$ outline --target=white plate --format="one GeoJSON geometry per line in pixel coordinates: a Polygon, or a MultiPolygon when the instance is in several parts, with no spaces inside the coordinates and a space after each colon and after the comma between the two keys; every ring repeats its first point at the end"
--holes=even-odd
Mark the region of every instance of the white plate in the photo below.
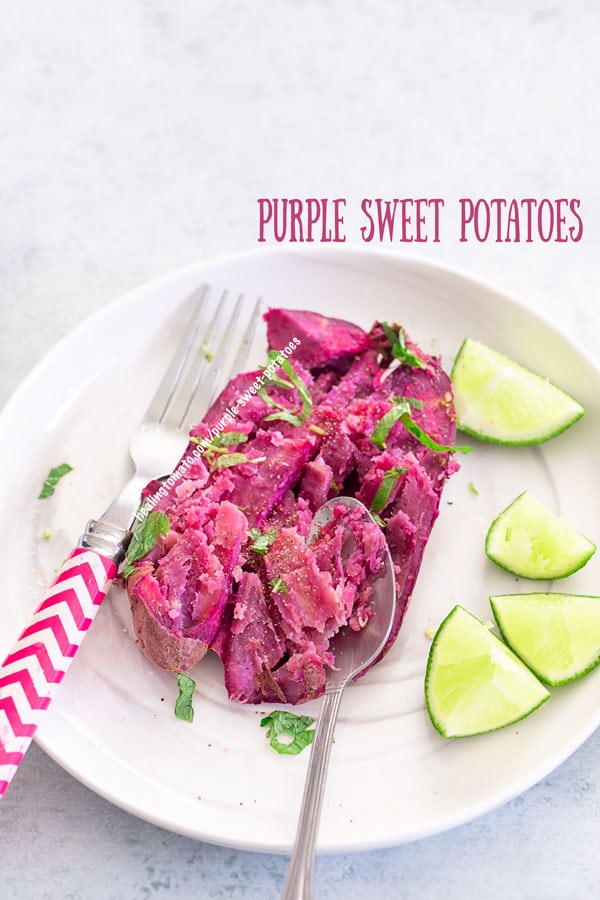
{"type": "MultiPolygon", "coordinates": [[[[447,369],[465,334],[487,342],[554,380],[587,406],[587,416],[571,430],[538,449],[477,445],[447,486],[416,589],[397,642],[385,660],[346,693],[337,727],[318,844],[321,851],[348,851],[401,843],[445,830],[495,807],[535,783],[577,748],[600,722],[600,669],[576,684],[554,690],[552,700],[528,719],[503,731],[467,740],[446,741],[432,729],[423,706],[423,676],[430,643],[425,635],[458,601],[485,620],[491,618],[487,595],[534,588],[495,568],[484,556],[483,539],[491,518],[518,493],[527,488],[597,542],[600,537],[600,505],[593,500],[600,435],[600,373],[585,354],[537,316],[493,288],[446,269],[390,254],[326,249],[308,252],[260,252],[193,266],[135,291],[102,310],[58,345],[26,380],[0,417],[3,484],[0,502],[0,546],[9,548],[0,571],[0,659],[6,654],[59,564],[76,541],[87,518],[99,515],[126,475],[126,450],[132,423],[142,414],[171,352],[180,322],[175,308],[199,284],[207,280],[263,296],[268,304],[310,308],[368,325],[376,317],[404,322],[412,337],[428,351],[439,352],[447,369]],[[75,467],[50,501],[35,498],[48,469],[65,460],[75,467]],[[53,532],[50,541],[38,537],[46,527],[53,532]]],[[[119,806],[171,830],[225,845],[265,851],[286,851],[292,844],[308,756],[278,757],[269,747],[258,721],[267,708],[229,704],[217,659],[203,661],[193,672],[198,682],[195,723],[189,725],[174,718],[175,680],[146,661],[134,643],[124,591],[112,589],[36,737],[41,747],[77,778],[119,806]]],[[[599,559],[593,558],[583,571],[563,582],[564,589],[593,594],[600,589],[599,559]]],[[[252,350],[252,363],[264,361],[264,337],[252,350]]],[[[318,715],[318,701],[302,710],[318,715]]]]}

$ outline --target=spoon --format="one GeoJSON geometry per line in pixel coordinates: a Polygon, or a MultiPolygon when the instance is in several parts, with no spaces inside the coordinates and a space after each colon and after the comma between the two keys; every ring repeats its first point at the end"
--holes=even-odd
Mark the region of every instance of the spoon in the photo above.
{"type": "MultiPolygon", "coordinates": [[[[331,641],[330,648],[334,653],[337,670],[330,670],[327,676],[323,702],[311,749],[297,831],[289,869],[280,900],[311,900],[315,845],[335,724],[343,692],[347,684],[373,662],[385,645],[391,629],[395,608],[395,576],[389,549],[385,546],[384,572],[374,583],[371,604],[372,614],[366,627],[357,632],[349,628],[341,629],[331,641]]],[[[341,505],[362,510],[367,521],[374,521],[366,507],[356,499],[348,497],[338,497],[324,503],[314,517],[309,534],[309,543],[333,517],[333,509],[341,505]]]]}

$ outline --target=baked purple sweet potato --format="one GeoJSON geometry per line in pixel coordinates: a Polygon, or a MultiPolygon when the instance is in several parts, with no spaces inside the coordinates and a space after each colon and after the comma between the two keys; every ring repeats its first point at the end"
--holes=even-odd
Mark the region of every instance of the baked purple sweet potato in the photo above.
{"type": "Polygon", "coordinates": [[[164,670],[188,670],[211,649],[223,660],[225,685],[231,699],[246,703],[269,701],[299,703],[323,693],[327,668],[336,665],[328,644],[340,627],[368,628],[372,584],[381,569],[385,534],[395,566],[397,590],[395,622],[384,654],[397,635],[421,565],[422,555],[437,514],[443,483],[456,466],[449,448],[455,439],[455,417],[450,383],[439,362],[406,340],[403,331],[376,324],[369,334],[353,324],[308,312],[273,309],[265,315],[270,351],[283,351],[284,363],[270,379],[260,370],[235,377],[192,433],[181,475],[169,493],[153,505],[168,517],[168,535],[160,535],[153,549],[136,563],[127,583],[136,635],[144,654],[164,670]],[[324,501],[339,495],[356,496],[379,517],[380,526],[358,526],[341,506],[330,527],[309,546],[306,542],[313,515],[324,501]],[[342,566],[341,549],[347,529],[354,530],[355,549],[342,566]]]}

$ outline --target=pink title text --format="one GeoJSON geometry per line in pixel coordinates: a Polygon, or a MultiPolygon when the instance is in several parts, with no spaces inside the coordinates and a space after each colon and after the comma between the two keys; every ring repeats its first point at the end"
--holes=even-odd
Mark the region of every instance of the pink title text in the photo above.
{"type": "Polygon", "coordinates": [[[557,243],[580,242],[584,231],[580,198],[556,198],[462,198],[448,205],[443,198],[362,198],[358,204],[360,218],[353,234],[348,236],[346,222],[349,212],[354,219],[354,212],[345,198],[264,198],[258,198],[258,243],[345,243],[347,239],[369,243],[441,243],[445,231],[460,242],[533,243],[557,243]]]}

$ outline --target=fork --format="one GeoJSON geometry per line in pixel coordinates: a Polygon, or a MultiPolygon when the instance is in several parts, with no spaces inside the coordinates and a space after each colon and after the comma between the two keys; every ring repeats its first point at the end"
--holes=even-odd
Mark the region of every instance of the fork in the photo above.
{"type": "Polygon", "coordinates": [[[134,473],[100,519],[89,521],[75,549],[63,564],[58,575],[0,668],[0,797],[4,794],[90,625],[123,561],[138,515],[142,490],[151,480],[173,469],[183,451],[189,425],[200,419],[229,378],[243,368],[253,339],[260,310],[260,298],[256,301],[244,326],[246,304],[241,293],[233,305],[228,291],[223,292],[207,325],[203,328],[211,287],[204,285],[189,297],[187,303],[193,307],[192,315],[149,408],[131,439],[130,452],[134,473]],[[238,343],[234,338],[242,332],[238,343]]]}

